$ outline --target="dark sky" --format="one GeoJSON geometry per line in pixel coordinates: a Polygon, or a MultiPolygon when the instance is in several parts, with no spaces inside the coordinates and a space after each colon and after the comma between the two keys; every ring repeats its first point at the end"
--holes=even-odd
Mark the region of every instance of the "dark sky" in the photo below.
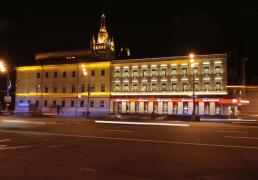
{"type": "Polygon", "coordinates": [[[258,47],[258,8],[253,7],[231,5],[227,6],[222,4],[209,2],[206,7],[202,6],[190,6],[172,4],[174,2],[166,3],[159,1],[153,3],[149,1],[142,2],[132,1],[105,1],[105,4],[100,1],[79,3],[74,1],[67,3],[61,1],[57,3],[42,1],[37,1],[26,3],[20,3],[13,2],[5,6],[1,6],[0,12],[0,56],[11,65],[25,65],[34,63],[34,52],[60,49],[79,48],[89,48],[89,41],[92,35],[96,35],[99,27],[100,17],[103,11],[106,15],[106,20],[109,33],[113,36],[118,47],[129,47],[135,57],[150,57],[167,56],[188,55],[190,51],[197,54],[220,53],[230,53],[248,57],[248,76],[258,75],[257,67],[258,47]]]}

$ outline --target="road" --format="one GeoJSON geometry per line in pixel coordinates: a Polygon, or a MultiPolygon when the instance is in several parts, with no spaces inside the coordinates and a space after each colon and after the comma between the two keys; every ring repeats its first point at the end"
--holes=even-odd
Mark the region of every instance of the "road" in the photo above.
{"type": "Polygon", "coordinates": [[[258,179],[258,127],[256,123],[223,123],[201,122],[166,122],[162,124],[110,124],[83,119],[71,120],[67,119],[63,120],[51,118],[0,117],[0,179],[8,180],[15,179],[37,180],[54,179],[124,179],[196,179],[258,179]]]}

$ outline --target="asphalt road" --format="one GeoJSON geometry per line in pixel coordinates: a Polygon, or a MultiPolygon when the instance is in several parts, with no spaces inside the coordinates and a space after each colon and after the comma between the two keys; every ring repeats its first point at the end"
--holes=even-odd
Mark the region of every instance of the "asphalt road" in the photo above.
{"type": "Polygon", "coordinates": [[[201,122],[166,122],[163,124],[154,124],[150,125],[144,124],[105,124],[87,120],[70,120],[68,119],[62,120],[51,118],[47,119],[43,118],[30,118],[0,117],[0,180],[10,180],[17,179],[22,180],[53,179],[68,180],[87,179],[166,179],[242,179],[258,179],[258,127],[256,123],[223,123],[201,122]]]}

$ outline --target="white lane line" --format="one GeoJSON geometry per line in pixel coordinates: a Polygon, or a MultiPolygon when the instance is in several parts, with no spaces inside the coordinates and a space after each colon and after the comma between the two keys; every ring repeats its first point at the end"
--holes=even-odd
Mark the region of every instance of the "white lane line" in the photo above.
{"type": "Polygon", "coordinates": [[[119,124],[134,125],[145,125],[160,126],[175,126],[184,127],[188,127],[191,125],[187,124],[180,124],[164,123],[157,123],[141,122],[132,122],[116,121],[102,121],[96,120],[95,123],[108,124],[119,124]]]}
{"type": "Polygon", "coordinates": [[[255,124],[257,122],[232,122],[230,123],[237,124],[255,124]]]}
{"type": "Polygon", "coordinates": [[[258,137],[246,137],[232,136],[223,136],[226,138],[240,139],[245,139],[258,140],[258,137]]]}
{"type": "Polygon", "coordinates": [[[1,144],[3,142],[10,142],[12,140],[8,139],[0,139],[1,144]]]}
{"type": "Polygon", "coordinates": [[[43,144],[38,144],[34,145],[29,145],[15,146],[10,147],[12,146],[5,146],[1,147],[0,145],[0,151],[3,150],[10,150],[23,149],[35,147],[42,145],[43,144]]]}
{"type": "Polygon", "coordinates": [[[249,133],[246,131],[239,131],[231,130],[233,131],[225,130],[220,130],[217,132],[220,132],[225,133],[223,132],[228,133],[249,133]]]}
{"type": "Polygon", "coordinates": [[[124,130],[106,130],[104,131],[111,132],[120,132],[129,133],[134,131],[124,130]]]}
{"type": "Polygon", "coordinates": [[[43,122],[38,122],[32,121],[18,120],[1,120],[0,122],[9,123],[16,123],[31,124],[35,124],[44,125],[47,123],[43,122]]]}
{"type": "Polygon", "coordinates": [[[34,135],[40,135],[53,136],[72,137],[80,138],[93,139],[102,139],[107,140],[128,141],[135,142],[152,143],[169,144],[186,145],[210,147],[232,148],[245,149],[253,149],[258,150],[258,147],[254,146],[238,146],[234,145],[218,144],[197,143],[188,142],[172,141],[155,140],[143,139],[125,138],[106,137],[100,136],[88,136],[78,135],[68,134],[50,133],[37,132],[33,132],[25,131],[27,132],[17,131],[5,130],[1,130],[0,132],[5,133],[27,134],[34,135]]]}

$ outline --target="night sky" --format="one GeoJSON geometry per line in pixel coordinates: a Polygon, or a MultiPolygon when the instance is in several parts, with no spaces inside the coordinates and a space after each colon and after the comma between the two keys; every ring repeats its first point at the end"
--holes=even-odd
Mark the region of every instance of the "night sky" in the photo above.
{"type": "Polygon", "coordinates": [[[19,4],[14,2],[2,7],[0,15],[0,57],[11,66],[34,64],[34,56],[35,52],[52,50],[69,49],[89,48],[89,44],[92,34],[96,36],[99,28],[100,16],[103,12],[106,14],[106,21],[109,34],[114,37],[117,47],[129,47],[134,57],[150,57],[173,56],[187,55],[191,52],[198,54],[221,53],[227,53],[230,55],[245,56],[248,58],[247,67],[248,82],[252,83],[258,75],[257,64],[258,60],[258,8],[242,6],[225,6],[218,3],[209,3],[209,6],[187,6],[156,2],[155,4],[148,1],[140,3],[136,1],[107,1],[102,4],[101,1],[79,3],[72,1],[72,3],[61,2],[57,3],[42,1],[43,3],[36,1],[32,4],[23,2],[19,4]]]}

